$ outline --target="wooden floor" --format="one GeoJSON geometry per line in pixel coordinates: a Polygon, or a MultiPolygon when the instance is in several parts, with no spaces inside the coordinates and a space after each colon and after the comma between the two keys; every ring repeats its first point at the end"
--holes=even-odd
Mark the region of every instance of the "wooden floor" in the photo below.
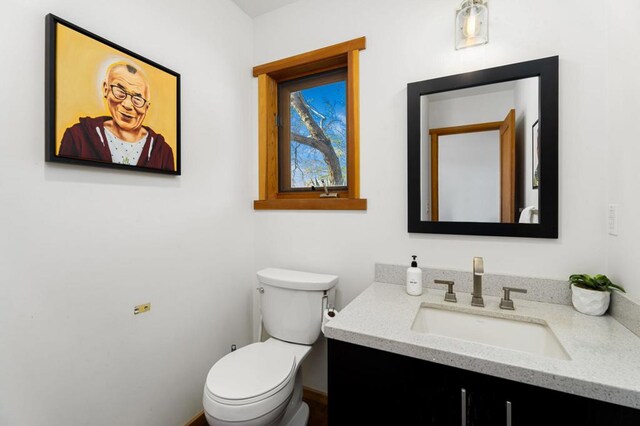
{"type": "Polygon", "coordinates": [[[307,426],[327,426],[328,424],[327,395],[309,388],[304,388],[303,395],[303,401],[308,404],[310,412],[307,426]]]}
{"type": "Polygon", "coordinates": [[[204,412],[205,411],[202,411],[199,413],[186,423],[185,426],[208,426],[204,412]]]}

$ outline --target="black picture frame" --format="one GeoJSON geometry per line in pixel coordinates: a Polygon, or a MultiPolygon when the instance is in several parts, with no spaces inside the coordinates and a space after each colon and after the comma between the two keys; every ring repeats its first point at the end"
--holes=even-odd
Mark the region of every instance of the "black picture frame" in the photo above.
{"type": "Polygon", "coordinates": [[[539,120],[536,120],[532,127],[532,137],[531,141],[532,149],[531,156],[532,154],[532,189],[539,189],[539,183],[540,173],[539,166],[540,162],[539,161],[539,120]]]}
{"type": "MultiPolygon", "coordinates": [[[[180,74],[166,67],[155,62],[52,14],[47,14],[45,20],[45,161],[50,162],[100,167],[174,175],[181,175],[180,74]],[[82,36],[115,50],[124,58],[154,69],[161,73],[166,73],[171,78],[175,78],[175,122],[171,122],[171,128],[175,130],[175,144],[170,140],[171,146],[166,142],[162,134],[153,132],[149,126],[144,127],[150,130],[147,134],[153,136],[145,139],[140,157],[148,155],[146,163],[152,166],[112,163],[110,157],[94,158],[90,155],[77,154],[73,156],[61,155],[57,151],[57,125],[59,131],[57,103],[58,96],[65,95],[58,92],[57,86],[58,36],[58,29],[62,26],[78,33],[82,36]],[[174,169],[169,171],[169,153],[173,155],[174,169]],[[163,153],[163,160],[155,160],[159,153],[163,153]],[[154,162],[162,166],[153,166],[154,162]]],[[[127,93],[122,103],[126,102],[130,96],[133,103],[133,94],[127,93]]],[[[153,102],[149,102],[148,108],[156,107],[153,102]]],[[[100,136],[103,147],[108,147],[100,136]]]]}
{"type": "Polygon", "coordinates": [[[472,235],[540,238],[558,238],[558,103],[559,81],[559,56],[545,58],[411,83],[407,84],[408,141],[408,233],[420,233],[472,235]],[[520,223],[454,222],[441,222],[422,221],[421,213],[421,96],[454,90],[529,78],[539,76],[540,173],[545,183],[538,188],[539,210],[539,220],[538,224],[520,223]]]}

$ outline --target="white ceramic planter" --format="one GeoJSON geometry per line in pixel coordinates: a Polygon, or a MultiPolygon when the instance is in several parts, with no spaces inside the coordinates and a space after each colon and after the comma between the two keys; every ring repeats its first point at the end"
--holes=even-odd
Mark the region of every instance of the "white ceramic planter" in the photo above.
{"type": "Polygon", "coordinates": [[[600,291],[584,289],[576,286],[572,284],[572,302],[575,309],[584,314],[596,316],[603,315],[608,309],[610,302],[610,291],[600,291]]]}

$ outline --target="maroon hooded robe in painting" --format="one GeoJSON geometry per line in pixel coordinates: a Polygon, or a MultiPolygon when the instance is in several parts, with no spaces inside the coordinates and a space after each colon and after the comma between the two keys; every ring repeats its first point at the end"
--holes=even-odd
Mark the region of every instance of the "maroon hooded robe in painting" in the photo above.
{"type": "MultiPolygon", "coordinates": [[[[112,117],[101,117],[95,118],[85,117],[79,119],[79,122],[66,130],[63,136],[58,156],[111,163],[112,161],[103,123],[112,117]]],[[[173,151],[165,141],[163,136],[156,133],[148,127],[144,126],[148,133],[146,141],[136,166],[141,167],[175,171],[173,151]]]]}

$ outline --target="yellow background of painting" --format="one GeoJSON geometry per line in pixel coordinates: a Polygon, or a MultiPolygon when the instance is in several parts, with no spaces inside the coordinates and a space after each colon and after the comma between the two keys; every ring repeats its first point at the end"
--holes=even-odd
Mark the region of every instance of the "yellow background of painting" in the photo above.
{"type": "Polygon", "coordinates": [[[175,163],[177,159],[177,78],[172,75],[147,64],[58,23],[56,45],[56,155],[59,151],[62,137],[65,130],[78,122],[80,117],[110,116],[106,101],[103,97],[102,89],[106,68],[114,62],[125,60],[140,68],[146,75],[151,91],[150,107],[143,123],[157,133],[162,134],[173,151],[175,163]]]}

